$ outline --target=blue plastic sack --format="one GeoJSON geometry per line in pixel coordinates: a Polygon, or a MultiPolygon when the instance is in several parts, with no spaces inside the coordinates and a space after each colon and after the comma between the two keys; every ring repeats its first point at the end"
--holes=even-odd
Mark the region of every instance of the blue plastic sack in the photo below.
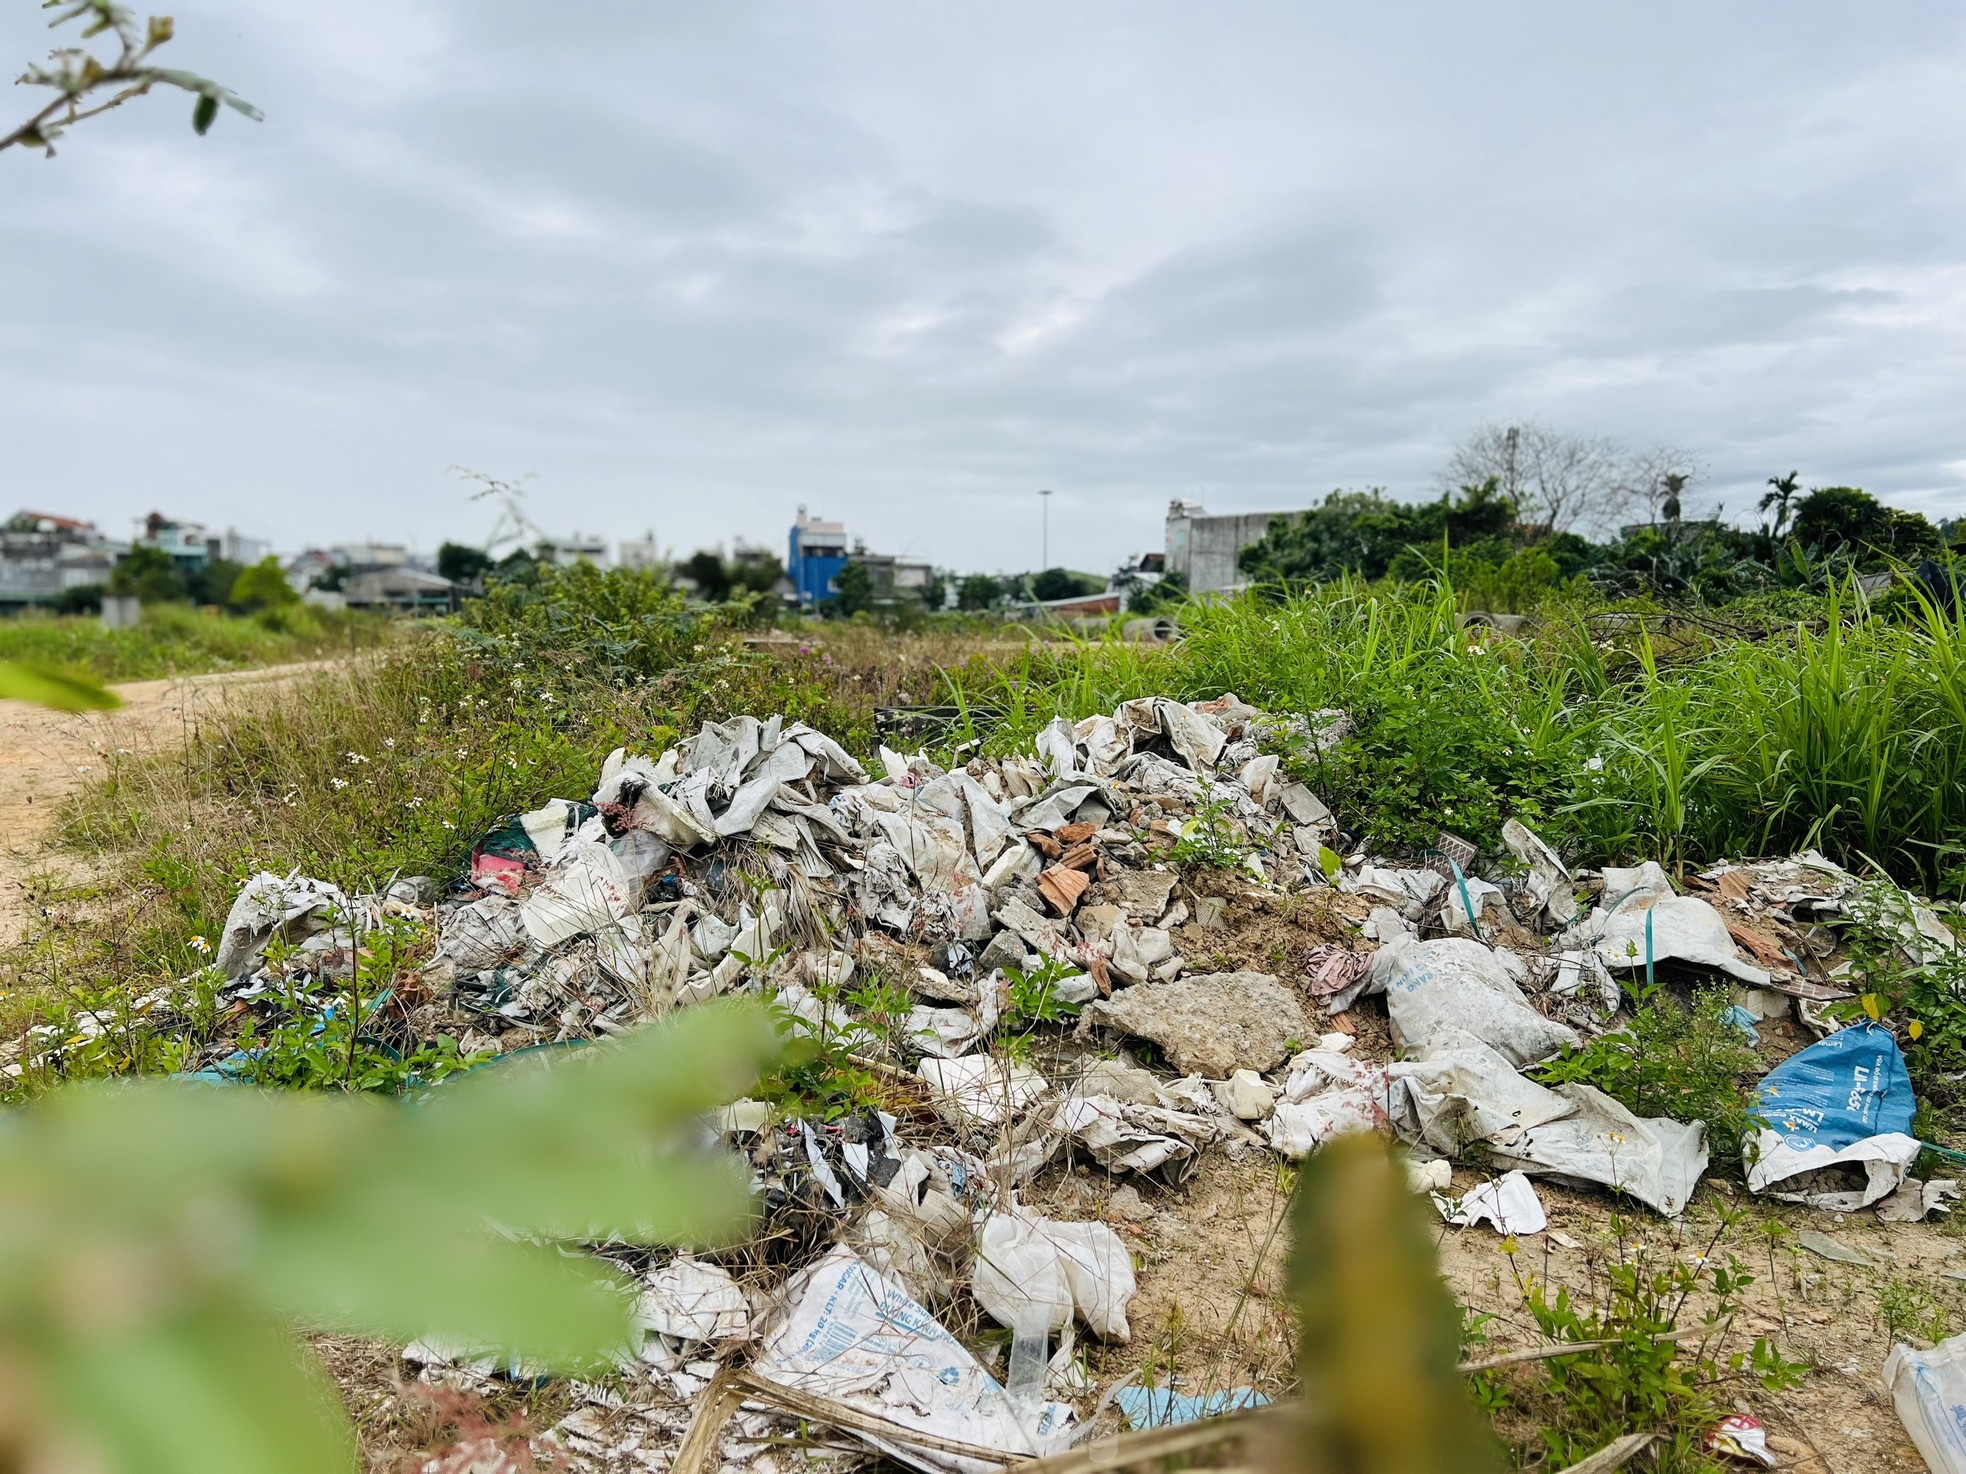
{"type": "Polygon", "coordinates": [[[1917,1102],[1901,1050],[1891,1030],[1869,1021],[1836,1032],[1788,1059],[1765,1076],[1757,1090],[1756,1109],[1766,1124],[1749,1134],[1749,1189],[1767,1191],[1797,1176],[1844,1164],[1864,1167],[1867,1180],[1862,1189],[1779,1192],[1775,1195],[1847,1212],[1880,1199],[1901,1184],[1920,1147],[1910,1131],[1917,1102]]]}

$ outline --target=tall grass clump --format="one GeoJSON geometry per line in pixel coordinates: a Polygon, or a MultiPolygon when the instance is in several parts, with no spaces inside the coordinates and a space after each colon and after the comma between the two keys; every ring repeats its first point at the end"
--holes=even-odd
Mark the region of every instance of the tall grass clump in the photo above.
{"type": "Polygon", "coordinates": [[[1656,851],[1700,859],[1816,848],[1846,866],[1873,863],[1918,888],[1958,890],[1966,851],[1966,612],[1946,612],[1913,592],[1887,614],[1845,589],[1833,592],[1820,627],[1801,622],[1764,640],[1717,644],[1699,661],[1663,669],[1648,660],[1605,714],[1607,772],[1599,804],[1622,806],[1635,822],[1635,841],[1656,851]]]}

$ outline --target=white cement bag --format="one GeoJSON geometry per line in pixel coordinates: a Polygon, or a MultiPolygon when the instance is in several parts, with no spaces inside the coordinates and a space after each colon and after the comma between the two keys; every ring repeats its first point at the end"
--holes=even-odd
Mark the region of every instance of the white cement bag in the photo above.
{"type": "Polygon", "coordinates": [[[1956,1336],[1925,1352],[1902,1344],[1893,1348],[1883,1367],[1883,1380],[1907,1433],[1933,1474],[1966,1474],[1966,1336],[1956,1336]]]}
{"type": "Polygon", "coordinates": [[[1518,986],[1527,969],[1516,955],[1467,939],[1453,938],[1424,942],[1398,937],[1373,955],[1368,976],[1370,991],[1384,991],[1397,1045],[1405,1049],[1426,1049],[1451,1035],[1472,1035],[1503,1055],[1518,1069],[1536,1063],[1580,1042],[1575,1031],[1540,1014],[1527,1001],[1518,986]]]}

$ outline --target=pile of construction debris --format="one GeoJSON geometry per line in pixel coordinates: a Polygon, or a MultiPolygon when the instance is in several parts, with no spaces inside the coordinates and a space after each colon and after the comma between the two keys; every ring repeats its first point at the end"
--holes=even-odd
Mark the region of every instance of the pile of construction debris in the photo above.
{"type": "MultiPolygon", "coordinates": [[[[1681,895],[1656,863],[1580,876],[1524,825],[1509,823],[1506,874],[1476,876],[1474,849],[1448,834],[1417,868],[1368,856],[1315,793],[1290,777],[1348,734],[1343,713],[1273,716],[1229,696],[1193,705],[1156,697],[1041,732],[1031,755],[975,759],[953,770],[882,747],[877,777],[822,732],[780,719],[716,722],[657,758],[615,752],[587,800],[555,799],[484,836],[455,886],[410,879],[363,898],[307,878],[258,875],[238,897],[216,956],[228,1002],[240,1011],[348,976],[364,930],[394,910],[432,924],[437,944],[399,1024],[412,1035],[460,1032],[469,1052],[592,1039],[723,994],[763,992],[829,1057],[872,1072],[907,1109],[847,1102],[829,1115],[736,1101],[716,1124],[753,1162],[767,1223],[800,1223],[772,1276],[736,1276],[718,1259],[605,1250],[637,1278],[645,1331],[620,1390],[593,1388],[553,1437],[592,1468],[662,1468],[712,1460],[774,1470],[773,1418],[815,1419],[920,1469],[972,1470],[1069,1444],[1095,1409],[1071,1351],[1077,1333],[1124,1341],[1135,1273],[1122,1240],[1105,1224],[1053,1222],[1019,1205],[1019,1191],[1050,1166],[1077,1157],[1152,1190],[1181,1180],[1211,1150],[1306,1156],[1339,1131],[1388,1131],[1407,1145],[1417,1186],[1446,1187],[1445,1162],[1476,1148],[1501,1168],[1613,1188],[1671,1216],[1683,1211],[1708,1162],[1704,1123],[1638,1117],[1590,1086],[1535,1084],[1522,1071],[1614,1024],[1623,979],[1675,967],[1731,978],[1750,1019],[1788,1012],[1825,1034],[1824,1003],[1850,993],[1830,972],[1831,924],[1858,884],[1821,857],[1715,869],[1681,895]],[[1300,975],[1191,967],[1178,937],[1220,923],[1223,900],[1187,882],[1195,862],[1234,866],[1237,889],[1268,895],[1327,893],[1353,925],[1346,940],[1316,947],[1300,975]],[[963,1295],[1012,1334],[994,1369],[936,1318],[963,1295]],[[1347,1020],[1382,998],[1394,1055],[1372,1059],[1347,1020]],[[1010,1025],[1075,1020],[1043,1053],[994,1047],[1010,1025]]],[[[1917,1145],[1771,1148],[1754,1186],[1867,1205],[1901,1189],[1917,1145]]],[[[1535,1193],[1513,1171],[1442,1213],[1535,1232],[1535,1193]]],[[[426,1376],[467,1380],[509,1373],[459,1347],[409,1349],[426,1376]]],[[[1906,948],[1950,948],[1951,933],[1920,906],[1906,948]]]]}

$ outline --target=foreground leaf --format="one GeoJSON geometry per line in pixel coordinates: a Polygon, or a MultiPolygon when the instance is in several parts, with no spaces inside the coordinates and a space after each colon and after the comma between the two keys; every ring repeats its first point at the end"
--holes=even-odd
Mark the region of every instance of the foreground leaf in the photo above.
{"type": "Polygon", "coordinates": [[[22,700],[36,705],[69,712],[114,709],[121,706],[121,699],[98,683],[37,664],[13,661],[0,661],[0,698],[22,700]]]}
{"type": "Polygon", "coordinates": [[[1306,1400],[1302,1437],[1292,1439],[1295,1467],[1304,1474],[1486,1474],[1503,1469],[1500,1446],[1477,1413],[1457,1370],[1459,1313],[1441,1280],[1423,1209],[1382,1142],[1371,1134],[1339,1136],[1308,1161],[1300,1173],[1294,1212],[1296,1236],[1290,1276],[1301,1319],[1299,1370],[1306,1400]]]}

